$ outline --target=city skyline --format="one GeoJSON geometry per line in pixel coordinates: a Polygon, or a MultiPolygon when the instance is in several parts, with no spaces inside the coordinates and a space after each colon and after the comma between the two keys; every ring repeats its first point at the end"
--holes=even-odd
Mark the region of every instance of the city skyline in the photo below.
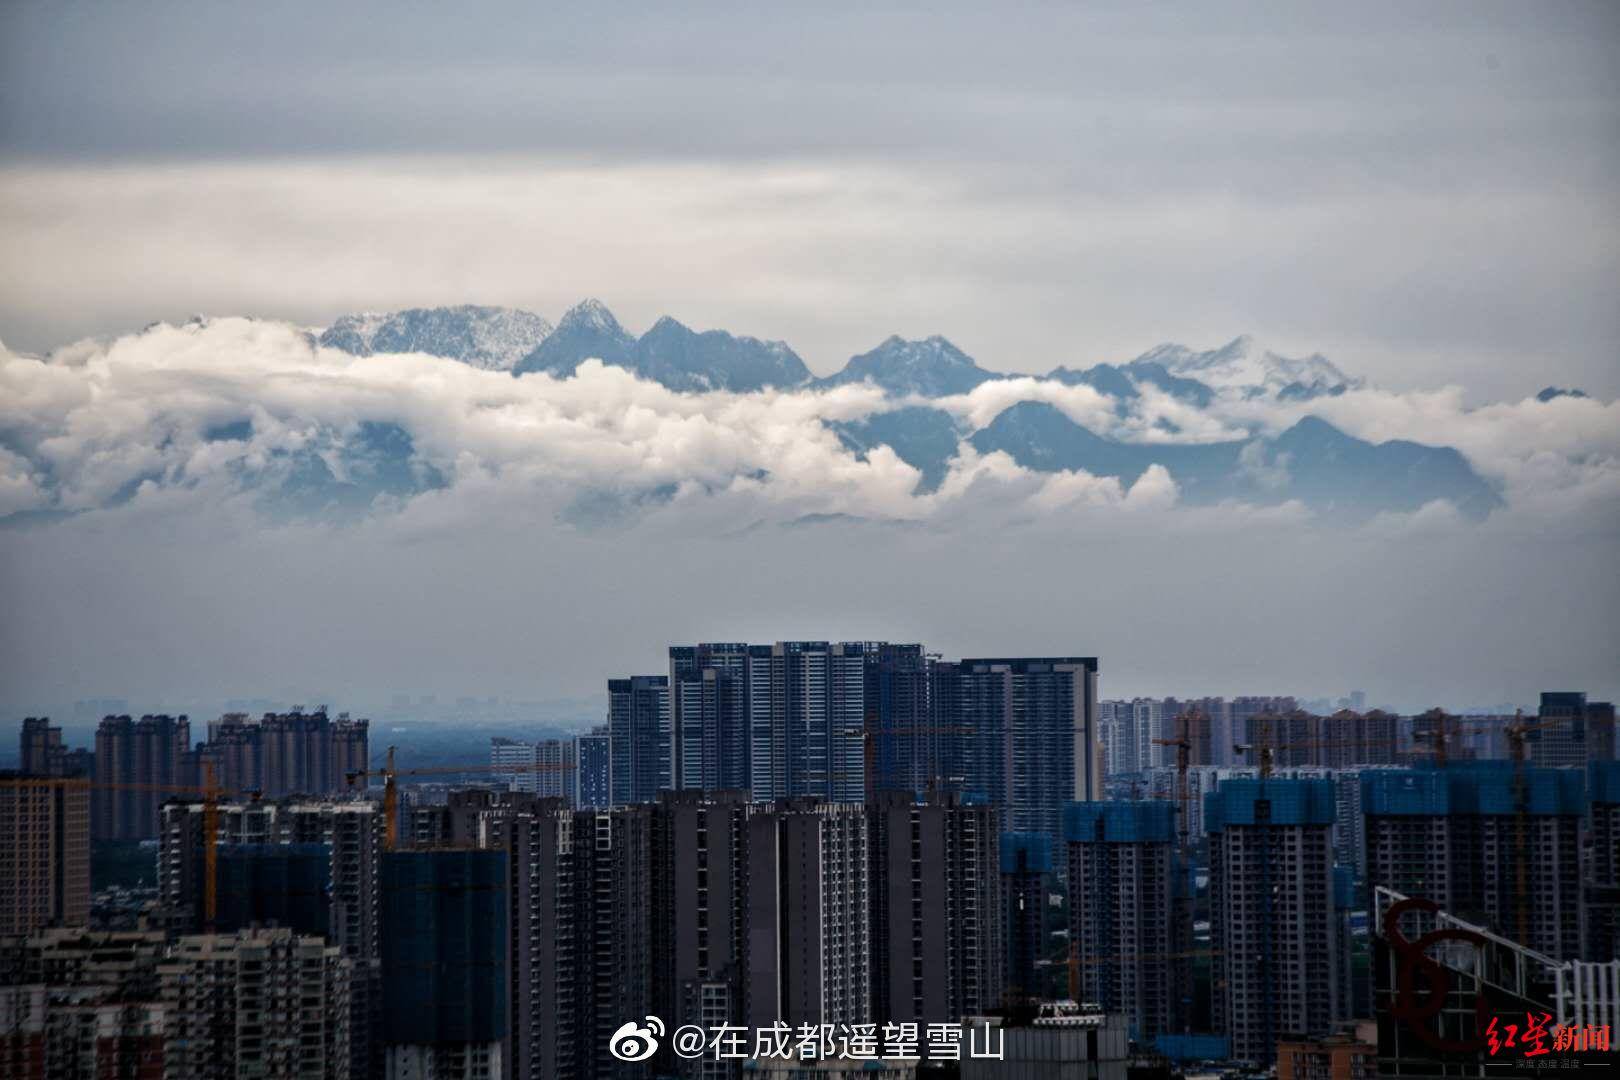
{"type": "Polygon", "coordinates": [[[0,24],[0,1075],[28,1080],[844,1080],[1431,1080],[1620,1061],[1620,304],[1620,5],[1608,0],[1149,5],[1132,0],[735,5],[332,2],[76,4],[4,0],[0,24]]]}
{"type": "Polygon", "coordinates": [[[970,655],[1099,655],[1107,695],[1365,692],[1400,708],[1522,702],[1559,685],[1620,697],[1620,586],[1611,568],[1620,533],[1620,325],[1609,293],[1617,262],[1612,5],[1440,9],[1161,11],[1108,3],[1002,19],[966,5],[921,12],[823,8],[787,21],[716,5],[548,13],[502,4],[468,21],[373,6],[283,5],[271,19],[165,2],[80,20],[48,4],[13,3],[0,16],[0,435],[0,574],[13,615],[0,625],[4,702],[22,714],[98,696],[164,707],[247,696],[382,702],[395,693],[577,699],[672,641],[864,635],[970,655]]]}

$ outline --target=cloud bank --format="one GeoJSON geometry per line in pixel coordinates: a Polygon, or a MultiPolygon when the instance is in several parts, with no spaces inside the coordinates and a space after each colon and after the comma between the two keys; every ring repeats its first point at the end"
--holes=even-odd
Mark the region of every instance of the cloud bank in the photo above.
{"type": "MultiPolygon", "coordinates": [[[[680,393],[591,360],[569,378],[491,371],[427,354],[354,355],[319,346],[310,330],[277,321],[222,317],[65,347],[46,357],[0,353],[0,558],[10,614],[0,625],[0,662],[17,709],[101,694],[160,704],[261,693],[296,700],[382,700],[392,691],[550,696],[595,695],[607,676],[660,668],[663,644],[680,639],[865,636],[920,640],[948,652],[1096,652],[1104,657],[1105,693],[1337,691],[1354,682],[1391,704],[1522,700],[1555,683],[1602,690],[1618,659],[1612,555],[1620,535],[1620,416],[1614,403],[1567,397],[1464,408],[1458,389],[1400,393],[1366,387],[1300,404],[1220,394],[1203,410],[1148,393],[1124,416],[1108,394],[1047,379],[1000,379],[928,404],[955,419],[963,439],[936,489],[919,491],[919,471],[883,444],[857,452],[835,430],[908,405],[869,385],[747,393],[680,393]],[[1016,402],[1041,401],[1113,438],[1160,439],[1167,448],[1248,431],[1277,432],[1313,412],[1358,437],[1452,442],[1502,492],[1503,506],[1473,521],[1442,502],[1348,526],[1295,501],[1196,503],[1172,469],[1156,463],[1129,482],[1075,470],[1032,471],[1002,452],[978,453],[966,433],[1016,402]],[[1176,433],[1145,419],[1177,417],[1176,433]]],[[[1288,472],[1289,461],[1246,461],[1262,478],[1288,472]]]]}
{"type": "MultiPolygon", "coordinates": [[[[993,380],[961,395],[893,400],[871,384],[748,393],[678,393],[598,361],[585,361],[570,378],[491,371],[420,353],[357,356],[318,345],[309,331],[277,321],[221,317],[68,346],[44,358],[0,353],[0,515],[14,524],[69,514],[236,506],[272,525],[279,518],[352,520],[356,513],[405,514],[419,500],[447,505],[472,497],[550,507],[564,526],[595,527],[668,505],[705,523],[717,504],[743,528],[834,515],[943,528],[955,528],[982,511],[998,519],[1108,511],[1126,528],[1134,513],[1176,508],[1178,478],[1163,462],[1131,482],[1078,470],[1030,471],[999,451],[981,454],[964,440],[937,490],[919,491],[920,471],[882,443],[857,453],[836,429],[906,405],[937,408],[954,418],[964,438],[1021,402],[1045,403],[1093,433],[1130,444],[1167,447],[1280,433],[1310,415],[1373,443],[1395,439],[1457,446],[1478,472],[1499,487],[1506,505],[1491,527],[1506,528],[1551,514],[1601,525],[1610,520],[1620,488],[1620,404],[1575,396],[1465,408],[1460,388],[1400,393],[1365,386],[1308,401],[1280,401],[1223,389],[1202,409],[1148,386],[1129,406],[1093,387],[1031,377],[993,380]]],[[[1286,454],[1264,460],[1250,443],[1242,459],[1261,489],[1287,476],[1286,454]]],[[[1239,521],[1260,508],[1235,502],[1207,516],[1239,521]]]]}

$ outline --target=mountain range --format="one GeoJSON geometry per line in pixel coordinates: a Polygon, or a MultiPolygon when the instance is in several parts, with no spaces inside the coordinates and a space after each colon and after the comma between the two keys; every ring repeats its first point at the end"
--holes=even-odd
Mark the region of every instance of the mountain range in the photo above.
{"type": "MultiPolygon", "coordinates": [[[[639,337],[628,332],[601,302],[589,299],[569,310],[553,328],[539,315],[503,308],[467,306],[343,316],[319,336],[322,344],[362,355],[415,351],[461,360],[481,368],[567,377],[588,357],[619,366],[679,392],[821,389],[868,382],[895,400],[894,406],[856,421],[826,423],[846,447],[860,457],[883,445],[921,472],[917,493],[936,491],[965,442],[981,455],[1003,451],[1022,467],[1039,472],[1078,470],[1132,484],[1154,463],[1169,469],[1184,503],[1207,504],[1230,500],[1269,505],[1298,500],[1326,517],[1359,519],[1384,511],[1410,511],[1434,500],[1447,500],[1468,518],[1481,519],[1503,503],[1497,491],[1455,448],[1397,440],[1375,444],[1349,435],[1317,416],[1307,416],[1279,434],[1209,442],[1126,441],[1093,431],[1045,401],[1016,401],[976,431],[948,410],[914,402],[969,393],[987,382],[1018,377],[987,370],[942,336],[910,341],[893,335],[831,375],[817,379],[788,344],[714,330],[697,332],[666,315],[639,337]]],[[[1166,343],[1124,363],[1054,368],[1044,378],[1067,385],[1087,385],[1112,400],[1116,416],[1129,417],[1146,394],[1156,391],[1194,409],[1206,409],[1222,395],[1287,403],[1336,396],[1365,386],[1320,355],[1292,359],[1260,348],[1244,335],[1210,351],[1166,343]]],[[[390,492],[409,474],[395,464],[390,492]]],[[[1160,427],[1173,436],[1173,426],[1161,418],[1160,427]]]]}

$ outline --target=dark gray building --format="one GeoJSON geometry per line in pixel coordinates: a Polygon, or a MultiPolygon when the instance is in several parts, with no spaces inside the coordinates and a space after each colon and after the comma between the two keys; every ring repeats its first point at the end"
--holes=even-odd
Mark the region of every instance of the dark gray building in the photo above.
{"type": "Polygon", "coordinates": [[[1000,861],[997,813],[989,804],[971,802],[954,793],[916,797],[905,791],[879,794],[868,807],[871,903],[872,990],[875,1016],[887,1022],[941,1022],[984,1013],[1002,1003],[1004,949],[1000,905],[1000,861]]]}
{"type": "Polygon", "coordinates": [[[194,772],[190,767],[190,728],[187,716],[147,715],[135,720],[126,715],[104,717],[96,733],[96,765],[98,786],[93,793],[91,812],[93,838],[100,840],[136,840],[156,838],[159,830],[159,807],[167,796],[162,787],[196,784],[194,772]]]}
{"type": "MultiPolygon", "coordinates": [[[[749,819],[770,811],[752,804],[744,791],[684,791],[665,795],[651,813],[651,907],[655,922],[652,936],[653,1012],[675,1026],[692,1023],[709,1030],[725,1023],[740,1024],[744,1020],[748,944],[747,901],[749,819]]],[[[670,1058],[664,1066],[689,1077],[719,1078],[734,1075],[737,1062],[670,1058]]]]}
{"type": "Polygon", "coordinates": [[[1536,726],[1526,734],[1531,759],[1538,765],[1553,767],[1566,766],[1583,768],[1591,762],[1611,761],[1616,759],[1615,711],[1613,703],[1589,701],[1585,692],[1542,692],[1536,726]]]}
{"type": "Polygon", "coordinates": [[[750,816],[747,839],[745,1025],[768,1028],[779,1019],[792,1025],[871,1022],[872,1016],[870,904],[866,808],[862,804],[778,803],[771,811],[750,816]]]}
{"type": "Polygon", "coordinates": [[[1273,1061],[1281,1035],[1326,1036],[1344,1009],[1340,1004],[1332,839],[1335,804],[1332,782],[1324,779],[1233,778],[1206,796],[1204,814],[1210,862],[1210,918],[1214,951],[1212,1010],[1217,1031],[1229,1036],[1232,1058],[1263,1064],[1273,1061]]]}
{"type": "Polygon", "coordinates": [[[607,726],[600,725],[587,734],[579,735],[574,739],[576,768],[573,804],[580,809],[606,808],[612,805],[613,795],[611,784],[612,769],[611,740],[607,726]]]}
{"type": "Polygon", "coordinates": [[[609,705],[607,725],[610,738],[612,802],[616,805],[652,802],[659,792],[675,788],[674,756],[669,679],[666,675],[643,675],[608,680],[609,705]]]}
{"type": "Polygon", "coordinates": [[[1074,950],[1081,999],[1125,1016],[1134,1037],[1144,1041],[1182,1029],[1182,995],[1189,982],[1185,958],[1191,935],[1177,902],[1176,804],[1165,799],[1134,802],[1082,802],[1066,808],[1065,829],[1068,854],[1069,939],[1074,950]]]}
{"type": "Polygon", "coordinates": [[[1003,976],[1006,995],[1016,1002],[1038,1001],[1046,996],[1039,978],[1039,962],[1045,958],[1045,918],[1053,866],[1050,838],[1044,834],[1024,833],[1005,833],[1000,837],[1002,925],[1007,957],[1003,976]]]}
{"type": "Polygon", "coordinates": [[[1509,762],[1470,762],[1431,767],[1370,772],[1362,775],[1368,889],[1382,887],[1435,902],[1458,917],[1484,925],[1528,947],[1563,961],[1581,956],[1580,827],[1585,805],[1581,771],[1527,766],[1520,775],[1509,762]]]}
{"type": "Polygon", "coordinates": [[[986,798],[1000,808],[1004,831],[1042,833],[1052,838],[1059,871],[1067,853],[1061,849],[1063,806],[1072,801],[1094,801],[1102,799],[1102,762],[1096,720],[1098,664],[1094,657],[965,659],[955,664],[941,665],[933,684],[950,683],[937,697],[936,723],[958,732],[959,752],[950,756],[960,760],[966,791],[986,798]]]}
{"type": "Polygon", "coordinates": [[[418,843],[502,851],[507,855],[504,885],[510,947],[504,954],[508,1028],[501,1039],[501,1059],[505,1077],[632,1078],[649,1075],[650,1063],[623,1063],[607,1054],[608,1036],[625,1020],[653,1013],[653,928],[656,915],[650,845],[653,807],[638,806],[604,810],[573,810],[559,798],[540,798],[530,793],[477,789],[452,792],[446,805],[414,810],[412,829],[418,843]]]}
{"type": "Polygon", "coordinates": [[[1620,958],[1620,762],[1595,762],[1588,769],[1589,856],[1586,861],[1584,896],[1586,931],[1585,959],[1596,962],[1620,958]]]}

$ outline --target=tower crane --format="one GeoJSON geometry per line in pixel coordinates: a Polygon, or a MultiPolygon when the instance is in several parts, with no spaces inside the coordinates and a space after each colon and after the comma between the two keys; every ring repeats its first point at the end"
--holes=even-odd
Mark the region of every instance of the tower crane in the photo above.
{"type": "Polygon", "coordinates": [[[404,776],[460,775],[471,773],[496,774],[575,771],[577,764],[550,762],[495,764],[484,762],[472,764],[431,766],[400,770],[395,767],[395,746],[389,746],[387,751],[384,765],[380,768],[352,770],[345,775],[350,788],[360,786],[371,778],[379,775],[384,778],[384,795],[383,799],[385,850],[390,851],[396,850],[398,843],[398,802],[397,777],[404,776]]]}
{"type": "Polygon", "coordinates": [[[1526,750],[1527,734],[1549,728],[1562,722],[1562,717],[1531,723],[1525,722],[1522,710],[1516,710],[1515,719],[1503,729],[1509,741],[1510,757],[1513,762],[1515,799],[1515,891],[1518,937],[1520,943],[1529,948],[1529,927],[1527,865],[1528,861],[1527,838],[1529,811],[1529,801],[1526,750]]]}
{"type": "MultiPolygon", "coordinates": [[[[1563,723],[1562,716],[1528,723],[1521,709],[1515,711],[1515,717],[1501,729],[1508,741],[1509,757],[1513,764],[1514,801],[1515,903],[1517,941],[1529,947],[1528,843],[1529,807],[1526,745],[1530,733],[1551,728],[1563,723]]],[[[1430,747],[1418,748],[1416,752],[1433,754],[1435,767],[1443,768],[1447,761],[1449,734],[1486,734],[1493,729],[1488,726],[1455,727],[1448,724],[1449,717],[1437,709],[1429,713],[1439,721],[1431,731],[1414,732],[1414,736],[1433,743],[1430,747]]]]}
{"type": "Polygon", "coordinates": [[[1190,733],[1192,721],[1201,713],[1196,708],[1190,713],[1184,710],[1176,716],[1176,737],[1172,739],[1156,738],[1151,741],[1155,745],[1176,747],[1178,822],[1178,839],[1182,858],[1186,858],[1189,845],[1189,826],[1190,792],[1188,781],[1192,745],[1190,733]]]}
{"type": "MultiPolygon", "coordinates": [[[[201,796],[203,804],[203,888],[205,928],[211,933],[217,918],[217,844],[219,817],[219,801],[230,793],[216,782],[213,762],[205,757],[201,762],[202,784],[196,785],[80,780],[86,790],[101,790],[201,796]]],[[[0,781],[0,787],[17,788],[39,783],[43,779],[56,778],[24,777],[0,781]]]]}

